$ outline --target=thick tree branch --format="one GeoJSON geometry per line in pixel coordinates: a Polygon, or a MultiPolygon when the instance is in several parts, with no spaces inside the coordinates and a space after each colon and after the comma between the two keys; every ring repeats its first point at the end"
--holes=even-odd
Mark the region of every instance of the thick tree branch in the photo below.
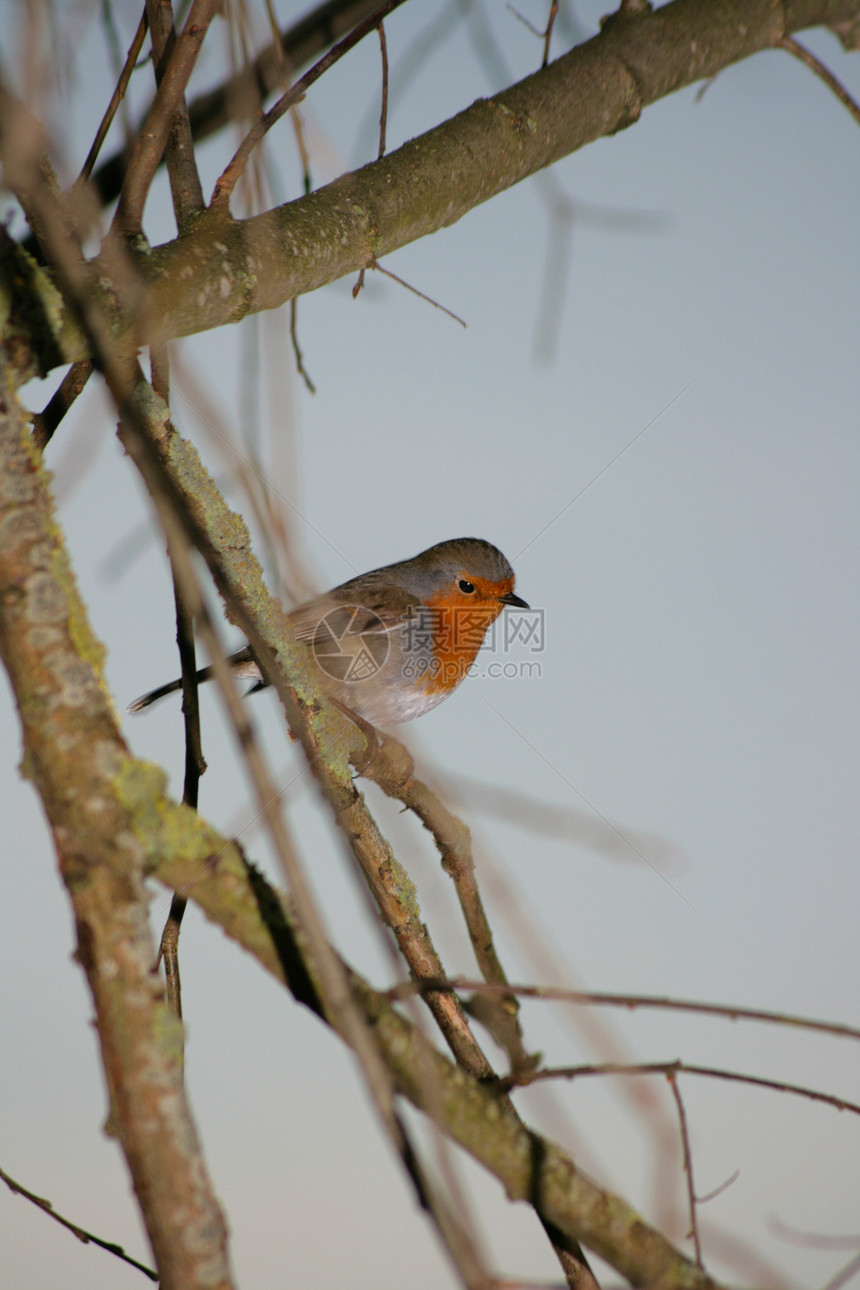
{"type": "MultiPolygon", "coordinates": [[[[842,23],[859,15],[860,0],[746,0],[741,10],[731,0],[674,0],[656,11],[614,16],[596,37],[491,99],[481,101],[392,153],[295,202],[239,223],[222,212],[202,218],[191,234],[139,258],[140,269],[152,288],[150,318],[158,319],[157,336],[140,332],[140,317],[124,314],[106,292],[106,303],[114,310],[113,337],[129,348],[145,339],[156,342],[237,321],[249,313],[271,308],[353,272],[408,243],[454,223],[474,207],[588,143],[632,124],[647,105],[732,63],[777,45],[785,36],[810,25],[842,23]]],[[[14,282],[5,277],[6,309],[19,342],[25,336],[34,356],[26,363],[19,347],[14,358],[26,377],[55,360],[58,347],[68,361],[90,356],[63,309],[46,319],[49,329],[32,330],[32,317],[23,320],[14,282]]]]}
{"type": "Polygon", "coordinates": [[[165,1290],[227,1290],[231,1284],[225,1225],[210,1184],[182,1086],[179,1025],[168,1012],[151,969],[154,953],[148,920],[148,897],[144,884],[144,849],[125,827],[129,807],[119,799],[116,776],[128,758],[101,675],[102,646],[92,637],[56,527],[50,496],[24,418],[0,360],[0,649],[15,692],[23,730],[25,772],[40,794],[52,828],[60,868],[74,908],[79,959],[90,985],[111,1101],[111,1129],[121,1140],[165,1290]]]}

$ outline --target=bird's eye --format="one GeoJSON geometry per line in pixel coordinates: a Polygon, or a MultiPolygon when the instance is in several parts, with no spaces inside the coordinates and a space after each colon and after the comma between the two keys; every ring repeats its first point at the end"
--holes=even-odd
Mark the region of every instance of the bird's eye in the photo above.
{"type": "Polygon", "coordinates": [[[466,594],[472,594],[475,590],[475,585],[467,580],[465,579],[460,579],[458,584],[460,591],[466,594]]]}

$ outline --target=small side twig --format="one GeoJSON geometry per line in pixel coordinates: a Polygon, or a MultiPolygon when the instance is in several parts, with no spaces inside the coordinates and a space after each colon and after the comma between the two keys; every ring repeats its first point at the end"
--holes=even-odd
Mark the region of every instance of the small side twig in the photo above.
{"type": "MultiPolygon", "coordinates": [[[[196,162],[192,134],[184,92],[179,96],[166,141],[165,155],[178,233],[184,232],[205,205],[202,187],[196,162]]],[[[171,0],[146,0],[152,38],[153,68],[157,87],[161,84],[170,65],[176,45],[176,35],[171,0]]]]}
{"type": "MultiPolygon", "coordinates": [[[[460,317],[443,305],[407,282],[391,271],[385,268],[375,260],[372,260],[368,267],[375,270],[392,279],[400,285],[434,307],[439,309],[461,325],[465,330],[468,324],[460,317]]],[[[354,288],[353,295],[358,293],[354,288]]]]}
{"type": "Polygon", "coordinates": [[[802,45],[790,36],[782,36],[777,44],[802,62],[820,78],[836,96],[852,115],[857,123],[860,124],[860,106],[848,92],[841,83],[817,57],[802,45]]]}
{"type": "Polygon", "coordinates": [[[552,0],[546,28],[544,35],[544,47],[541,67],[546,68],[549,61],[549,54],[552,34],[559,7],[556,0],[552,0]]]}
{"type": "Polygon", "coordinates": [[[73,187],[78,189],[89,180],[103,144],[118,109],[124,97],[142,47],[148,27],[148,17],[145,9],[128,52],[125,63],[84,164],[73,187]]]}
{"type": "Polygon", "coordinates": [[[696,1266],[703,1268],[700,1237],[698,1227],[696,1206],[697,1202],[693,1178],[693,1171],[688,1129],[685,1109],[678,1085],[676,1072],[669,1071],[667,1077],[677,1107],[683,1156],[683,1168],[685,1173],[690,1219],[690,1233],[694,1246],[696,1266]]]}
{"type": "Polygon", "coordinates": [[[304,365],[303,356],[299,343],[297,331],[297,298],[293,297],[290,303],[290,334],[296,362],[297,369],[310,393],[315,394],[316,388],[304,365]]]}
{"type": "Polygon", "coordinates": [[[721,1016],[731,1020],[748,1020],[783,1025],[793,1029],[806,1029],[860,1041],[860,1029],[840,1023],[827,1022],[792,1014],[696,1001],[675,999],[666,996],[632,995],[603,992],[584,992],[561,987],[506,983],[502,986],[456,976],[446,980],[414,981],[397,986],[387,993],[391,999],[430,988],[434,990],[498,992],[502,990],[520,997],[585,1005],[613,1006],[633,1010],[640,1007],[682,1011],[713,1016],[721,1016]]]}
{"type": "Polygon", "coordinates": [[[41,413],[35,414],[33,418],[33,444],[40,453],[44,450],[59,425],[85,387],[93,370],[92,360],[79,360],[70,367],[59,386],[41,413]]]}
{"type": "Polygon", "coordinates": [[[194,0],[190,12],[167,65],[146,119],[137,136],[114,219],[114,226],[128,237],[141,232],[143,209],[151,183],[163,155],[174,119],[209,26],[217,10],[219,0],[194,0]]]}
{"type": "Polygon", "coordinates": [[[103,1240],[57,1213],[49,1200],[36,1195],[10,1177],[1,1167],[0,1178],[14,1194],[21,1195],[39,1208],[68,1230],[84,1244],[92,1243],[121,1259],[142,1272],[154,1282],[159,1281],[159,1274],[126,1254],[121,1245],[103,1240]]]}
{"type": "Polygon", "coordinates": [[[541,65],[542,70],[548,65],[550,44],[553,29],[559,8],[557,0],[552,0],[546,27],[542,32],[526,17],[509,3],[507,7],[510,12],[537,37],[543,41],[543,53],[541,65]]]}
{"type": "Polygon", "coordinates": [[[386,149],[386,138],[388,103],[389,63],[388,65],[387,43],[384,28],[384,24],[380,22],[378,28],[381,52],[382,68],[382,81],[380,127],[378,154],[378,159],[382,158],[386,149]]]}
{"type": "Polygon", "coordinates": [[[621,1075],[630,1076],[656,1074],[668,1075],[682,1073],[746,1084],[792,1094],[829,1105],[838,1110],[847,1110],[860,1115],[860,1104],[808,1087],[722,1069],[689,1064],[679,1060],[662,1062],[625,1064],[611,1062],[567,1067],[545,1067],[538,1071],[524,1072],[518,1077],[510,1076],[500,1080],[502,1088],[509,1089],[516,1084],[525,1084],[552,1079],[572,1079],[594,1075],[621,1075]]]}

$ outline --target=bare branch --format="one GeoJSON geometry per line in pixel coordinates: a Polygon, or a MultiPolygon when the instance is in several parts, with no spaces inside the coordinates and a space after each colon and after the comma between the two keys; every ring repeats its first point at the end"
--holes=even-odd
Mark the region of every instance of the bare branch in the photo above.
{"type": "MultiPolygon", "coordinates": [[[[325,0],[321,4],[280,33],[280,39],[265,47],[252,62],[219,86],[196,97],[189,103],[189,113],[194,141],[199,143],[235,120],[247,119],[283,82],[282,50],[293,67],[304,65],[331,43],[350,30],[375,7],[375,0],[325,0]]],[[[94,181],[104,205],[116,198],[121,190],[126,164],[125,153],[119,152],[109,158],[95,173],[94,181]]]]}
{"type": "Polygon", "coordinates": [[[389,71],[387,47],[384,24],[380,21],[378,29],[380,43],[382,64],[382,84],[378,159],[385,154],[386,146],[386,132],[388,108],[388,87],[389,71]]]}
{"type": "Polygon", "coordinates": [[[441,311],[457,322],[466,330],[467,322],[439,302],[424,293],[397,275],[374,260],[369,267],[379,272],[397,282],[401,286],[441,311]]]}
{"type": "Polygon", "coordinates": [[[860,106],[847,91],[839,80],[830,72],[828,68],[807,49],[791,37],[784,36],[777,44],[802,62],[809,68],[825,83],[848,110],[859,125],[860,123],[860,106]]]}
{"type": "Polygon", "coordinates": [[[86,385],[93,370],[92,360],[82,360],[72,365],[43,411],[33,416],[33,442],[39,451],[43,451],[59,425],[86,385]]]}
{"type": "Polygon", "coordinates": [[[308,390],[312,394],[316,394],[316,388],[305,367],[298,337],[297,326],[297,301],[295,297],[290,303],[290,334],[293,347],[297,370],[302,377],[308,390]]]}
{"type": "Polygon", "coordinates": [[[165,149],[174,119],[210,23],[218,7],[219,0],[194,0],[182,32],[179,36],[145,122],[137,135],[114,221],[114,227],[124,235],[130,237],[140,234],[144,206],[151,183],[165,149]]]}
{"type": "MultiPolygon", "coordinates": [[[[827,1022],[786,1013],[694,1001],[678,1000],[662,996],[577,991],[555,986],[541,986],[507,983],[502,989],[520,997],[581,1004],[607,1005],[632,1010],[640,1007],[682,1011],[724,1017],[730,1020],[750,1020],[782,1025],[792,1028],[807,1029],[842,1037],[860,1040],[860,1029],[840,1023],[827,1022]]],[[[471,990],[485,992],[500,991],[502,987],[457,976],[448,981],[414,982],[393,987],[389,994],[392,999],[402,997],[409,993],[429,988],[434,989],[471,990]]]]}
{"type": "Polygon", "coordinates": [[[145,10],[141,16],[135,36],[129,48],[126,60],[108,106],[97,131],[92,145],[75,184],[79,188],[88,181],[105,139],[118,109],[124,97],[148,29],[148,18],[145,10]]]}
{"type": "Polygon", "coordinates": [[[58,1214],[49,1200],[38,1196],[10,1177],[5,1171],[0,1168],[0,1177],[14,1194],[20,1195],[31,1202],[78,1238],[84,1244],[94,1244],[118,1257],[146,1275],[151,1281],[159,1281],[159,1274],[126,1254],[123,1248],[115,1243],[106,1241],[58,1214]]]}
{"type": "Polygon", "coordinates": [[[697,1217],[697,1201],[693,1177],[693,1170],[686,1114],[677,1081],[676,1072],[668,1071],[667,1077],[677,1108],[683,1156],[683,1167],[685,1176],[690,1220],[690,1234],[694,1242],[695,1260],[698,1267],[703,1267],[701,1245],[697,1217]]]}
{"type": "MultiPolygon", "coordinates": [[[[205,205],[202,188],[197,168],[188,112],[183,91],[179,97],[174,115],[169,127],[165,148],[165,154],[178,232],[184,233],[205,205]]],[[[146,0],[152,36],[153,64],[157,86],[162,83],[176,48],[176,41],[171,0],[146,0]]]]}
{"type": "Polygon", "coordinates": [[[636,1075],[684,1073],[752,1085],[792,1094],[829,1105],[838,1110],[846,1110],[860,1115],[860,1104],[815,1089],[786,1082],[710,1067],[700,1066],[676,1060],[663,1062],[641,1063],[603,1063],[564,1067],[548,1067],[532,1072],[525,1072],[517,1079],[510,1077],[502,1081],[503,1087],[512,1087],[515,1083],[528,1084],[553,1079],[575,1079],[583,1076],[602,1075],[636,1075]]]}

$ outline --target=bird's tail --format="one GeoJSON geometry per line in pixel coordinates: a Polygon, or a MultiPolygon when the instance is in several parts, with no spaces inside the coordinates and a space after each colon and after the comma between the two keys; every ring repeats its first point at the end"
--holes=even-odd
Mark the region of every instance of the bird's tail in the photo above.
{"type": "MultiPolygon", "coordinates": [[[[179,678],[150,691],[133,701],[128,708],[129,713],[137,714],[168,695],[181,690],[183,681],[179,678]]],[[[259,677],[259,672],[254,664],[250,649],[246,646],[228,658],[228,663],[239,671],[241,675],[249,675],[255,678],[259,677]]],[[[198,684],[210,680],[214,674],[214,668],[210,665],[197,670],[196,677],[198,684]]],[[[264,688],[259,682],[252,688],[264,688]]]]}
{"type": "MultiPolygon", "coordinates": [[[[182,689],[182,680],[179,678],[150,691],[134,700],[128,707],[128,713],[136,714],[144,710],[164,697],[182,689]]],[[[196,677],[198,684],[210,680],[214,674],[214,670],[210,665],[197,671],[196,677]]]]}

